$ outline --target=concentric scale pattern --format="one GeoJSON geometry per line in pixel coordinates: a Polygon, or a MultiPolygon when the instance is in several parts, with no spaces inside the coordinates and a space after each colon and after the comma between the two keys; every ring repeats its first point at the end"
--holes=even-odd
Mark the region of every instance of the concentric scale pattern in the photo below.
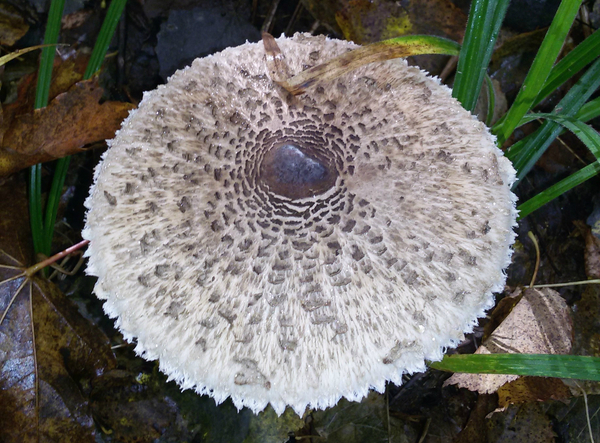
{"type": "MultiPolygon", "coordinates": [[[[401,61],[372,64],[315,87],[300,97],[290,97],[268,78],[263,44],[246,44],[193,62],[192,66],[175,74],[166,85],[146,94],[139,108],[126,120],[97,169],[87,206],[89,210],[84,237],[90,240],[88,272],[99,277],[95,290],[127,340],[137,340],[137,352],[149,359],[159,359],[161,369],[183,386],[214,397],[219,403],[230,395],[236,405],[260,411],[270,402],[279,414],[290,404],[299,414],[308,406],[322,408],[335,404],[341,396],[358,401],[372,388],[383,391],[386,379],[400,384],[402,373],[424,370],[424,359],[439,360],[445,347],[455,345],[493,303],[492,292],[502,288],[513,240],[514,198],[509,189],[515,174],[484,126],[462,109],[444,86],[401,61]]],[[[276,40],[294,74],[356,47],[352,43],[302,35],[276,40]]]]}

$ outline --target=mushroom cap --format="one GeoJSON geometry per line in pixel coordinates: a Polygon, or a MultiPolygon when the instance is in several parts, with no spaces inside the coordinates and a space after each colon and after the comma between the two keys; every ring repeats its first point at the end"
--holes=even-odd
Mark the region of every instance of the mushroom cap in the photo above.
{"type": "MultiPolygon", "coordinates": [[[[357,402],[372,389],[382,392],[388,380],[400,385],[402,374],[426,370],[424,360],[440,361],[446,348],[456,345],[494,303],[493,292],[502,290],[514,240],[515,196],[509,191],[516,174],[485,126],[462,108],[446,86],[400,59],[367,65],[329,82],[318,84],[301,97],[291,98],[268,78],[263,44],[246,44],[194,61],[191,66],[175,73],[167,84],[145,94],[140,106],[126,119],[95,171],[83,237],[90,240],[88,273],[99,277],[94,291],[127,340],[136,340],[136,352],[145,358],[160,360],[160,369],[186,389],[213,396],[218,404],[230,396],[238,408],[246,406],[258,413],[270,403],[278,414],[288,405],[301,415],[307,406],[322,409],[333,405],[343,396],[357,402]]],[[[358,47],[348,42],[299,34],[276,40],[293,74],[358,47]]]]}

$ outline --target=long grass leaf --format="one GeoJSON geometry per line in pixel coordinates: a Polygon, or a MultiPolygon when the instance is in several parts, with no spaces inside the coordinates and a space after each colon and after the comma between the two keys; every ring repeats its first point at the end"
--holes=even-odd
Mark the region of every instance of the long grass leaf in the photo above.
{"type": "Polygon", "coordinates": [[[493,133],[498,137],[498,142],[501,146],[510,136],[519,123],[521,119],[532,107],[545,84],[553,65],[559,54],[581,4],[582,0],[563,0],[558,8],[551,25],[520,89],[514,102],[502,122],[493,128],[493,133]]]}
{"type": "Polygon", "coordinates": [[[584,143],[596,158],[600,161],[600,134],[587,124],[574,118],[553,114],[537,113],[527,115],[521,120],[526,122],[538,119],[545,119],[553,121],[561,125],[572,132],[584,143]]]}
{"type": "Polygon", "coordinates": [[[461,102],[464,108],[472,112],[475,108],[487,68],[490,61],[496,40],[509,3],[509,0],[473,0],[471,7],[464,39],[459,58],[453,89],[453,96],[461,102]]]}
{"type": "Polygon", "coordinates": [[[485,124],[490,128],[493,122],[495,108],[496,96],[494,86],[490,77],[486,72],[485,78],[486,82],[487,98],[488,106],[486,118],[485,124]]]}
{"type": "Polygon", "coordinates": [[[46,204],[46,213],[44,223],[43,248],[41,252],[46,256],[50,255],[55,224],[60,200],[70,161],[70,157],[68,156],[57,160],[52,183],[50,191],[48,195],[48,200],[46,204]]]}
{"type": "Polygon", "coordinates": [[[110,42],[112,39],[126,3],[126,0],[113,0],[110,5],[98,36],[91,56],[84,74],[84,79],[88,79],[99,70],[106,55],[110,42]]]}
{"type": "Polygon", "coordinates": [[[389,60],[394,58],[405,57],[413,55],[428,54],[459,55],[460,45],[453,41],[440,37],[421,35],[408,35],[373,43],[345,53],[324,63],[305,70],[285,81],[278,81],[287,91],[295,95],[301,94],[309,87],[319,81],[332,80],[344,74],[367,64],[389,60]]]}
{"type": "Polygon", "coordinates": [[[34,248],[35,253],[41,252],[43,248],[43,226],[41,202],[41,165],[37,164],[30,168],[28,187],[29,191],[29,201],[30,223],[34,248]]]}
{"type": "MultiPolygon", "coordinates": [[[[44,246],[44,232],[41,197],[41,165],[36,165],[30,168],[29,194],[30,220],[35,254],[43,252],[44,246]]],[[[34,105],[35,109],[44,108],[48,103],[54,57],[56,49],[54,46],[47,46],[42,49],[40,60],[34,105]]],[[[62,15],[64,7],[64,0],[52,0],[50,7],[44,40],[44,45],[57,45],[60,28],[62,15]]]]}
{"type": "Polygon", "coordinates": [[[553,67],[542,89],[533,103],[532,107],[538,104],[564,83],[571,78],[600,55],[600,30],[596,30],[595,32],[570,52],[553,67]]]}
{"type": "Polygon", "coordinates": [[[553,377],[584,380],[600,381],[600,358],[596,357],[564,355],[536,354],[473,354],[469,355],[448,355],[440,362],[431,363],[430,367],[440,370],[455,372],[497,374],[508,374],[553,377]]]}
{"type": "Polygon", "coordinates": [[[576,113],[574,117],[578,120],[586,122],[599,116],[600,116],[600,96],[598,98],[591,100],[583,105],[580,110],[576,113]]]}
{"type": "MultiPolygon", "coordinates": [[[[540,128],[519,142],[514,144],[507,150],[506,155],[512,162],[517,172],[517,179],[522,179],[530,170],[547,148],[562,131],[561,125],[553,121],[545,121],[540,128]]],[[[577,113],[589,98],[600,85],[600,59],[597,59],[557,105],[552,113],[556,114],[560,114],[567,117],[571,117],[577,113]]],[[[524,117],[521,114],[519,121],[524,117]]]]}
{"type": "MultiPolygon", "coordinates": [[[[99,70],[103,61],[126,3],[126,0],[113,0],[109,7],[84,74],[84,79],[89,79],[99,70]]],[[[51,247],[60,198],[68,170],[70,161],[70,157],[67,157],[57,160],[53,180],[46,207],[43,242],[44,248],[43,253],[48,256],[51,251],[51,247]]]]}
{"type": "Polygon", "coordinates": [[[566,192],[600,173],[600,163],[596,161],[564,179],[553,185],[517,207],[519,211],[519,219],[523,218],[539,208],[553,200],[566,192]]]}

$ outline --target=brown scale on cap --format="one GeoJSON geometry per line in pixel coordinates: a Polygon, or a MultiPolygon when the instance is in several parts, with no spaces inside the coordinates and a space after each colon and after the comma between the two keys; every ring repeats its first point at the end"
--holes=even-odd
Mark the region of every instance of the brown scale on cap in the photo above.
{"type": "MultiPolygon", "coordinates": [[[[218,403],[230,396],[235,404],[260,411],[270,402],[279,414],[289,404],[300,414],[306,406],[322,408],[335,404],[341,396],[358,401],[372,388],[382,391],[387,380],[400,384],[402,373],[424,370],[424,360],[439,360],[445,348],[456,344],[493,303],[492,292],[503,287],[516,214],[510,186],[515,174],[484,125],[472,118],[439,82],[398,60],[365,66],[334,80],[316,84],[304,94],[293,98],[273,82],[263,44],[246,44],[193,62],[192,66],[173,75],[168,84],[146,94],[139,108],[126,120],[96,170],[84,237],[90,240],[88,273],[99,277],[95,290],[127,340],[137,339],[137,352],[149,359],[159,359],[161,369],[183,386],[214,397],[218,403]]],[[[291,75],[357,47],[351,43],[306,35],[276,39],[291,75]]]]}

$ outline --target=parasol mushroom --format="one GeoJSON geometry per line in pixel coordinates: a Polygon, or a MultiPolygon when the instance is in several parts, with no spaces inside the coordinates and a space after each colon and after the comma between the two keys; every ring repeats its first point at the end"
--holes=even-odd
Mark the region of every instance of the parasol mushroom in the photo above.
{"type": "MultiPolygon", "coordinates": [[[[136,352],[147,359],[159,359],[160,369],[182,386],[212,396],[219,403],[230,397],[238,408],[246,406],[258,413],[270,403],[279,415],[288,404],[301,415],[307,406],[322,409],[333,405],[342,397],[358,401],[372,389],[382,392],[387,380],[400,384],[402,374],[426,370],[424,360],[440,360],[446,347],[455,346],[494,302],[492,293],[502,289],[514,239],[515,197],[510,191],[515,172],[484,125],[467,113],[440,82],[400,60],[371,64],[314,87],[300,97],[290,97],[269,78],[263,45],[249,43],[194,61],[191,66],[175,73],[167,84],[149,93],[123,124],[95,172],[95,181],[86,205],[89,210],[83,237],[90,240],[88,273],[99,277],[94,291],[127,340],[136,342],[136,352]]],[[[358,47],[348,42],[300,34],[276,39],[292,74],[358,47]]]]}

